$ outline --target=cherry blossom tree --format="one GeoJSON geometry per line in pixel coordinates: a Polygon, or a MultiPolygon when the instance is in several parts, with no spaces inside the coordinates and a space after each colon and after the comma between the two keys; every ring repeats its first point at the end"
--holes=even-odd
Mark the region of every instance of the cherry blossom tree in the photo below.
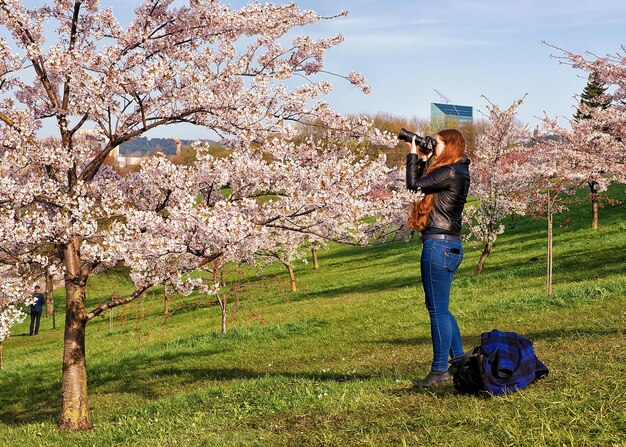
{"type": "Polygon", "coordinates": [[[329,142],[337,140],[331,131],[323,137],[324,143],[314,140],[298,143],[270,140],[271,158],[262,148],[235,151],[227,157],[217,158],[210,155],[201,155],[197,166],[204,179],[202,187],[209,204],[212,196],[227,202],[238,202],[243,197],[256,197],[260,209],[268,220],[266,234],[259,240],[251,258],[241,260],[261,266],[276,262],[283,264],[289,272],[292,290],[296,288],[292,261],[303,259],[306,242],[322,245],[331,240],[339,243],[364,245],[383,242],[395,237],[401,237],[406,231],[406,192],[397,187],[400,171],[386,167],[384,155],[374,159],[361,156],[345,146],[329,142]],[[271,217],[286,212],[284,206],[295,204],[310,211],[289,220],[274,222],[271,217]],[[224,190],[227,184],[231,192],[223,197],[224,190]],[[310,191],[313,195],[303,195],[302,191],[310,191]],[[250,174],[256,170],[261,177],[250,174]],[[295,181],[292,173],[297,173],[295,181]]]}
{"type": "Polygon", "coordinates": [[[578,120],[569,120],[570,129],[563,128],[553,119],[547,119],[550,131],[559,144],[560,152],[558,156],[569,168],[568,177],[579,181],[589,188],[592,210],[591,217],[593,230],[598,228],[598,210],[600,198],[600,194],[607,191],[609,184],[626,182],[626,148],[623,142],[606,131],[607,122],[602,116],[603,112],[587,106],[581,106],[590,118],[578,120]]]}
{"type": "Polygon", "coordinates": [[[561,54],[558,58],[561,62],[586,71],[598,82],[608,86],[607,93],[599,98],[603,107],[596,107],[582,103],[578,111],[582,119],[570,121],[571,129],[567,130],[560,126],[557,120],[546,116],[543,121],[543,130],[527,162],[529,177],[529,191],[519,196],[527,200],[527,212],[536,217],[543,217],[547,220],[548,236],[548,255],[546,289],[549,296],[552,292],[553,242],[553,214],[566,210],[576,189],[585,183],[591,187],[592,194],[603,191],[613,182],[625,182],[626,149],[624,145],[626,134],[626,52],[623,46],[617,54],[598,57],[589,53],[585,55],[574,54],[555,47],[561,54]]]}
{"type": "MultiPolygon", "coordinates": [[[[592,117],[588,114],[584,113],[583,110],[586,107],[598,108],[599,107],[605,109],[610,105],[610,100],[604,99],[607,87],[603,84],[597,81],[597,72],[592,72],[589,76],[588,82],[583,91],[580,98],[580,106],[574,116],[575,120],[588,119],[592,117]]],[[[599,187],[598,183],[593,180],[587,182],[590,190],[591,208],[591,218],[592,222],[591,226],[594,230],[598,228],[598,216],[600,200],[598,191],[599,187]]]]}
{"type": "Polygon", "coordinates": [[[591,112],[589,118],[602,124],[598,128],[618,139],[622,139],[626,133],[626,47],[622,46],[620,50],[615,53],[602,57],[589,53],[582,55],[573,53],[560,49],[562,55],[558,58],[561,62],[569,64],[574,68],[583,70],[589,73],[596,73],[597,81],[607,86],[606,94],[602,99],[609,103],[608,107],[592,107],[582,111],[583,116],[591,112]]]}
{"type": "MultiPolygon", "coordinates": [[[[144,0],[127,26],[119,25],[111,9],[101,9],[97,0],[54,0],[39,8],[27,8],[20,0],[0,0],[0,26],[8,31],[9,39],[0,38],[0,245],[4,272],[0,280],[0,339],[6,337],[11,324],[22,318],[17,306],[28,301],[34,266],[61,265],[66,293],[66,306],[60,427],[67,430],[91,428],[87,389],[85,338],[87,323],[107,310],[131,302],[157,283],[184,294],[199,286],[206,293],[215,293],[215,288],[189,276],[189,272],[216,259],[241,262],[252,257],[272,229],[318,234],[317,222],[340,218],[341,234],[361,243],[388,230],[416,196],[389,188],[389,171],[375,160],[355,161],[339,148],[287,143],[294,133],[291,123],[307,120],[379,144],[396,144],[395,138],[372,129],[371,120],[339,116],[321,97],[333,90],[329,81],[320,78],[325,51],[343,41],[341,36],[316,40],[308,36],[286,37],[294,27],[313,24],[324,18],[295,6],[252,3],[235,11],[217,1],[190,1],[187,6],[173,7],[173,0],[144,0]],[[158,127],[179,123],[194,124],[232,138],[233,157],[218,161],[200,146],[194,166],[176,165],[161,155],[145,161],[139,171],[122,177],[103,161],[121,144],[158,127]],[[136,289],[130,294],[87,309],[85,287],[94,270],[121,262],[129,267],[136,289]],[[45,119],[56,124],[57,134],[49,139],[37,136],[45,119]],[[78,132],[84,128],[94,129],[102,145],[78,132]],[[54,26],[57,39],[48,41],[45,27],[54,26]],[[390,190],[386,200],[369,193],[373,190],[390,190]],[[272,194],[280,200],[262,203],[258,197],[272,194]],[[304,85],[292,88],[291,78],[303,79],[304,85]]],[[[343,77],[365,92],[369,90],[362,75],[353,72],[343,77]]]]}
{"type": "MultiPolygon", "coordinates": [[[[568,210],[568,205],[576,201],[575,195],[577,190],[588,181],[584,172],[576,169],[580,153],[579,149],[585,143],[572,144],[572,140],[565,138],[568,132],[559,127],[555,119],[544,117],[541,131],[537,130],[533,138],[532,145],[527,148],[523,157],[518,157],[516,169],[516,179],[518,186],[511,193],[511,198],[522,204],[526,213],[537,219],[541,218],[545,219],[547,227],[547,259],[546,292],[548,296],[552,296],[553,274],[553,241],[554,215],[568,210]]],[[[614,138],[608,138],[604,135],[605,141],[615,141],[614,138]]],[[[590,134],[586,132],[581,132],[581,138],[590,134]]],[[[576,128],[571,133],[576,133],[576,128]]]]}
{"type": "Polygon", "coordinates": [[[478,201],[478,205],[471,205],[466,208],[464,217],[469,229],[469,237],[475,238],[483,244],[483,249],[477,265],[476,272],[481,273],[498,235],[504,233],[504,226],[501,222],[503,218],[513,213],[523,214],[525,207],[524,201],[518,199],[518,192],[525,189],[528,184],[528,179],[523,167],[525,159],[525,145],[528,141],[529,133],[526,125],[518,124],[515,120],[518,108],[523,102],[523,98],[514,102],[508,109],[504,110],[487,100],[488,119],[489,125],[487,132],[480,136],[472,161],[472,181],[470,187],[470,195],[478,201]]]}
{"type": "Polygon", "coordinates": [[[623,46],[619,52],[601,57],[589,53],[582,55],[573,53],[557,48],[562,54],[557,58],[562,62],[587,72],[590,80],[584,93],[574,120],[569,120],[570,130],[557,125],[556,120],[551,120],[551,130],[561,141],[575,175],[586,182],[591,192],[592,216],[592,228],[598,228],[598,205],[600,194],[606,191],[610,183],[626,183],[626,51],[623,46]],[[590,98],[592,89],[595,96],[590,98]]]}
{"type": "Polygon", "coordinates": [[[546,292],[548,296],[552,296],[553,274],[553,231],[554,215],[568,210],[567,206],[573,201],[572,197],[581,185],[581,181],[569,176],[571,171],[566,159],[562,158],[563,149],[559,140],[549,139],[544,137],[539,138],[531,156],[526,160],[525,169],[527,173],[528,189],[520,193],[518,197],[526,203],[526,212],[535,218],[542,218],[546,220],[547,230],[547,257],[546,292]]]}
{"type": "Polygon", "coordinates": [[[568,210],[568,205],[576,201],[575,194],[585,180],[577,171],[572,169],[572,157],[575,150],[554,131],[557,127],[556,120],[546,116],[543,120],[541,128],[534,131],[532,143],[526,150],[523,158],[519,161],[517,182],[521,186],[512,192],[512,198],[523,204],[526,213],[537,219],[542,218],[546,220],[547,228],[547,261],[546,292],[549,297],[552,293],[553,255],[553,233],[554,215],[568,210]]]}

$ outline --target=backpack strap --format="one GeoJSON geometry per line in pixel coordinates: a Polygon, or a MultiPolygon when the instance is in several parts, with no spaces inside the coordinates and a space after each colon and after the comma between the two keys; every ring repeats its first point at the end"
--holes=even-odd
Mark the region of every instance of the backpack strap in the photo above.
{"type": "Polygon", "coordinates": [[[453,377],[453,384],[456,390],[461,394],[477,394],[485,389],[482,374],[481,361],[482,353],[479,345],[464,353],[463,357],[458,357],[451,364],[450,369],[454,368],[453,377]]]}
{"type": "Polygon", "coordinates": [[[454,362],[458,365],[457,367],[459,370],[463,368],[467,363],[472,356],[479,350],[480,350],[480,346],[477,346],[472,349],[471,349],[464,353],[464,355],[456,362],[454,362]]]}

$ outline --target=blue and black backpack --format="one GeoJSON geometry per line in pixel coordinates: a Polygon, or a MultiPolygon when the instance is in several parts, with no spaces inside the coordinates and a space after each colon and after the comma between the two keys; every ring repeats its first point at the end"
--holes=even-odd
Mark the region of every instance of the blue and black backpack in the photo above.
{"type": "Polygon", "coordinates": [[[451,367],[453,371],[453,383],[456,390],[461,394],[472,394],[501,395],[519,390],[524,388],[533,382],[547,375],[550,370],[536,357],[531,341],[513,332],[503,332],[496,329],[481,334],[481,345],[466,352],[463,357],[452,363],[451,367]]]}

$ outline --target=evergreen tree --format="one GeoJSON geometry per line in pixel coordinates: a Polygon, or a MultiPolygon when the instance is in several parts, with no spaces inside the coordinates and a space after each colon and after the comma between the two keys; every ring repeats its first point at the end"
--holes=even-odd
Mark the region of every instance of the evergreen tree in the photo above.
{"type": "MultiPolygon", "coordinates": [[[[611,99],[603,99],[608,86],[598,80],[598,72],[592,71],[589,76],[589,80],[582,93],[580,103],[585,106],[591,108],[598,108],[605,109],[609,107],[611,99]]],[[[596,181],[590,180],[587,182],[590,189],[591,207],[592,229],[598,229],[599,198],[599,186],[596,181]]],[[[590,114],[582,112],[580,106],[574,116],[576,121],[592,118],[590,114]]]]}
{"type": "MultiPolygon", "coordinates": [[[[602,98],[608,88],[605,84],[598,80],[598,72],[592,72],[589,76],[589,80],[582,93],[580,103],[589,107],[606,109],[610,104],[611,100],[603,99],[602,98]]],[[[579,108],[573,117],[577,120],[591,118],[590,114],[583,113],[579,108]]]]}

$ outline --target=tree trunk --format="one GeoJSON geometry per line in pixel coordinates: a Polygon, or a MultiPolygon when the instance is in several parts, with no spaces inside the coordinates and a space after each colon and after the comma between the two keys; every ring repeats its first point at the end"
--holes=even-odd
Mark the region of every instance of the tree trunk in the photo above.
{"type": "Polygon", "coordinates": [[[598,214],[599,210],[598,191],[598,184],[595,182],[589,182],[589,185],[591,193],[592,220],[591,228],[594,230],[598,229],[598,214]]]}
{"type": "Polygon", "coordinates": [[[314,242],[311,246],[311,250],[313,259],[313,266],[314,270],[318,270],[319,268],[317,253],[317,248],[315,243],[314,242]]]}
{"type": "Polygon", "coordinates": [[[476,270],[476,274],[480,274],[482,271],[487,258],[490,254],[491,253],[492,245],[491,243],[486,243],[482,252],[479,259],[476,270]]]}
{"type": "Polygon", "coordinates": [[[88,401],[85,345],[85,334],[87,319],[87,314],[85,306],[85,289],[87,277],[82,274],[79,253],[79,242],[74,240],[64,247],[64,252],[66,299],[66,313],[62,376],[62,409],[59,426],[63,430],[80,430],[92,428],[89,411],[88,401]]]}
{"type": "MultiPolygon", "coordinates": [[[[226,334],[227,330],[227,303],[226,296],[220,296],[219,291],[216,294],[221,310],[221,330],[222,334],[226,334]]],[[[218,284],[217,279],[219,275],[221,281],[220,284],[223,285],[223,271],[219,268],[217,263],[213,263],[213,283],[218,284]]]]}
{"type": "Polygon", "coordinates": [[[295,276],[293,268],[291,264],[292,263],[283,262],[283,263],[288,270],[290,278],[291,290],[292,292],[296,292],[297,290],[295,276]]]}
{"type": "Polygon", "coordinates": [[[548,250],[547,273],[547,278],[546,282],[547,290],[547,295],[548,297],[552,296],[552,284],[553,250],[553,220],[552,205],[550,196],[550,192],[548,190],[547,216],[548,238],[548,250]]]}
{"type": "Polygon", "coordinates": [[[166,323],[170,314],[169,310],[170,296],[168,292],[167,293],[167,288],[165,285],[163,288],[164,308],[164,318],[166,323]]]}
{"type": "Polygon", "coordinates": [[[218,293],[218,299],[220,304],[221,310],[221,332],[224,334],[228,333],[227,332],[227,307],[226,298],[224,297],[220,297],[218,293]]]}
{"type": "Polygon", "coordinates": [[[46,276],[45,294],[46,306],[46,314],[48,317],[52,317],[52,326],[54,330],[56,327],[54,308],[54,298],[53,294],[54,284],[54,276],[48,273],[46,276]]]}

